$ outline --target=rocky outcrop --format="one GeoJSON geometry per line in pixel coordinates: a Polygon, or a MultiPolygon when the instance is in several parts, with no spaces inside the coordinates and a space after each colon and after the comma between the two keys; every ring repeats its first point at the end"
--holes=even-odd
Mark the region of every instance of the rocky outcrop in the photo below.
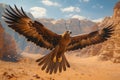
{"type": "Polygon", "coordinates": [[[109,40],[102,44],[102,48],[100,50],[100,58],[103,60],[112,60],[114,62],[120,62],[120,18],[119,20],[114,18],[115,19],[112,18],[107,21],[113,21],[115,25],[116,23],[116,26],[114,28],[115,30],[113,35],[112,38],[109,39],[109,40]]]}
{"type": "Polygon", "coordinates": [[[3,50],[2,50],[4,46],[4,30],[1,25],[0,23],[0,58],[2,56],[3,52],[3,50]]]}
{"type": "Polygon", "coordinates": [[[110,60],[117,63],[118,62],[120,62],[120,22],[117,22],[119,21],[112,18],[107,19],[109,18],[107,17],[108,18],[104,20],[100,25],[103,25],[105,23],[112,23],[112,22],[117,26],[114,26],[114,31],[115,29],[114,33],[111,38],[106,41],[102,43],[90,46],[87,47],[81,50],[80,51],[77,55],[78,57],[78,55],[81,56],[85,55],[89,56],[93,56],[98,55],[100,60],[105,60],[103,61],[110,60]]]}
{"type": "Polygon", "coordinates": [[[120,12],[120,8],[118,8],[120,4],[120,2],[118,2],[114,9],[114,13],[112,17],[107,17],[98,25],[102,25],[100,26],[107,24],[113,23],[115,25],[114,28],[114,33],[111,38],[104,42],[103,43],[91,46],[88,47],[81,50],[79,51],[81,52],[76,55],[88,54],[86,55],[90,56],[99,55],[99,59],[102,60],[106,60],[104,61],[108,60],[112,60],[110,61],[117,63],[119,62],[120,64],[120,18],[119,14],[120,16],[119,10],[120,12]],[[86,51],[85,52],[85,53],[82,52],[86,51]]]}
{"type": "Polygon", "coordinates": [[[16,61],[18,57],[16,45],[16,43],[13,37],[6,33],[3,28],[1,24],[0,25],[0,59],[10,61],[16,61]]]}
{"type": "Polygon", "coordinates": [[[112,17],[115,19],[120,18],[120,1],[117,3],[116,4],[114,7],[114,12],[112,17]]]}

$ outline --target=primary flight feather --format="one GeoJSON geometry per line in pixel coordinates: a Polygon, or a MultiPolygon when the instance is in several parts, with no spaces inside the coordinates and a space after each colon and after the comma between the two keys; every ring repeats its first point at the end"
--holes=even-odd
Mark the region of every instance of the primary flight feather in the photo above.
{"type": "Polygon", "coordinates": [[[66,67],[70,67],[70,65],[66,58],[64,54],[66,51],[70,51],[74,50],[81,49],[87,46],[100,43],[106,41],[112,35],[113,31],[113,27],[112,25],[108,25],[102,29],[92,32],[88,34],[79,35],[71,37],[70,35],[71,33],[70,31],[66,31],[61,35],[55,33],[48,29],[41,23],[35,20],[36,21],[34,21],[28,17],[22,8],[21,6],[21,10],[16,7],[16,4],[14,8],[13,9],[10,5],[8,10],[6,7],[4,18],[5,18],[5,22],[9,25],[8,26],[17,32],[25,37],[26,37],[27,41],[30,41],[36,44],[37,46],[52,50],[49,54],[46,55],[41,58],[36,60],[37,63],[38,61],[38,65],[40,65],[42,70],[44,70],[48,73],[52,74],[53,72],[56,73],[59,69],[59,72],[65,71],[68,68],[66,67]]]}

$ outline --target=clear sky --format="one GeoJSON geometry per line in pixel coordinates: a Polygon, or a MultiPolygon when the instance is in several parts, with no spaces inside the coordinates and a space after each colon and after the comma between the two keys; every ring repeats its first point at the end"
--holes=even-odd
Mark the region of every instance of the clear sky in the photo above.
{"type": "Polygon", "coordinates": [[[5,3],[12,6],[15,4],[19,7],[21,7],[22,6],[25,11],[30,12],[34,15],[34,17],[38,18],[39,17],[50,18],[59,19],[63,18],[65,19],[70,18],[74,18],[85,19],[85,18],[93,20],[99,20],[106,16],[111,16],[113,13],[113,8],[116,3],[117,2],[120,0],[0,0],[0,3],[5,3]]]}

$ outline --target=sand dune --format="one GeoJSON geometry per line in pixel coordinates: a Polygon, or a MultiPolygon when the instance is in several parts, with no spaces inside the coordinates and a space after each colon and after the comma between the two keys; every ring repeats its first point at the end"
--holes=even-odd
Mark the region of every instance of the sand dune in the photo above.
{"type": "Polygon", "coordinates": [[[120,80],[120,64],[116,64],[109,61],[104,61],[106,62],[100,61],[97,58],[97,56],[93,57],[85,58],[76,57],[71,55],[66,55],[71,65],[71,68],[67,69],[67,71],[60,73],[50,75],[45,73],[44,71],[41,71],[39,66],[35,63],[35,59],[42,55],[40,55],[28,54],[24,53],[22,54],[26,57],[24,59],[19,62],[15,63],[11,62],[8,62],[0,61],[0,80],[120,80]]]}

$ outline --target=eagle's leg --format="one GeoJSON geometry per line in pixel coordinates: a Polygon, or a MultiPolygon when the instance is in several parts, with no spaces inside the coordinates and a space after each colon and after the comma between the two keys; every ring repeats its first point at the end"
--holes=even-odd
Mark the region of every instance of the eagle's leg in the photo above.
{"type": "Polygon", "coordinates": [[[62,54],[63,56],[64,52],[59,52],[59,49],[57,53],[54,57],[53,60],[53,62],[61,62],[62,60],[62,54]]]}
{"type": "Polygon", "coordinates": [[[54,63],[58,61],[57,60],[56,56],[54,56],[53,61],[54,63]]]}
{"type": "Polygon", "coordinates": [[[61,62],[62,60],[62,56],[59,57],[55,56],[54,55],[53,62],[58,62],[56,61],[61,62]]]}
{"type": "Polygon", "coordinates": [[[58,57],[58,62],[61,62],[62,61],[62,57],[60,57],[59,59],[58,57]]]}
{"type": "Polygon", "coordinates": [[[63,56],[65,52],[65,47],[64,47],[60,45],[58,49],[58,51],[55,57],[56,59],[57,57],[57,61],[60,62],[61,62],[63,58],[62,54],[63,56]]]}
{"type": "Polygon", "coordinates": [[[53,55],[53,59],[52,59],[54,63],[59,62],[63,61],[62,60],[62,54],[64,54],[64,50],[61,50],[60,46],[59,45],[55,47],[55,48],[51,53],[55,54],[53,55]]]}

